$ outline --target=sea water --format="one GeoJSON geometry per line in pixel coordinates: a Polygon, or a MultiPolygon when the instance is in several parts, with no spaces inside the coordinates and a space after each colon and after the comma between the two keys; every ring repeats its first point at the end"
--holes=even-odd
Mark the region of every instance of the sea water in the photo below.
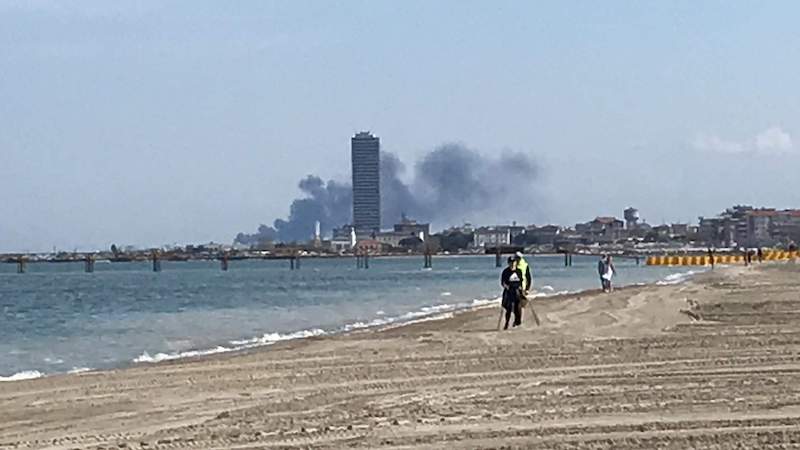
{"type": "MultiPolygon", "coordinates": [[[[493,256],[434,256],[433,269],[423,269],[423,257],[372,258],[367,269],[358,269],[353,258],[303,258],[300,270],[289,270],[289,261],[271,260],[230,261],[229,271],[221,271],[219,261],[162,262],[162,272],[154,273],[148,263],[96,263],[95,273],[84,273],[82,263],[29,263],[25,274],[17,274],[15,264],[0,264],[0,381],[7,381],[51,374],[110,368],[228,351],[274,343],[281,340],[347,331],[361,328],[445,317],[456,310],[493,303],[500,294],[499,275],[493,256]]],[[[529,257],[537,293],[548,294],[600,287],[595,257],[573,256],[573,267],[564,267],[562,256],[538,256],[529,257]]],[[[615,285],[662,281],[668,283],[680,280],[681,268],[637,266],[633,260],[616,259],[615,285]]]]}

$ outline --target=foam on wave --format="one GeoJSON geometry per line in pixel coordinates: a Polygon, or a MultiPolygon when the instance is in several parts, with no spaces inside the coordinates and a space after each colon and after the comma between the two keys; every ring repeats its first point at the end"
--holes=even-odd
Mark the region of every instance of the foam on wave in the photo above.
{"type": "Polygon", "coordinates": [[[25,370],[27,371],[22,371],[6,377],[0,376],[0,382],[9,381],[15,381],[33,379],[39,378],[44,376],[44,374],[36,370],[25,370]]]}
{"type": "Polygon", "coordinates": [[[704,271],[702,270],[688,270],[690,271],[676,273],[668,275],[662,280],[655,283],[658,285],[668,285],[679,284],[687,280],[696,274],[704,271]]]}

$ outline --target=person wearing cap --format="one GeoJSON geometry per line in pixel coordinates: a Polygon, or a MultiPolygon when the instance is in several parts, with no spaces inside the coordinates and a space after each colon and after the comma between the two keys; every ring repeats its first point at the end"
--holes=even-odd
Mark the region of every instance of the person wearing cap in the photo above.
{"type": "Polygon", "coordinates": [[[502,305],[505,310],[505,325],[504,329],[508,329],[512,310],[514,314],[514,327],[521,325],[522,321],[522,309],[521,302],[523,278],[522,272],[517,266],[517,259],[513,256],[508,258],[508,267],[504,269],[501,275],[501,284],[504,289],[502,303],[502,305]]]}
{"type": "Polygon", "coordinates": [[[527,295],[532,286],[532,278],[529,264],[525,260],[521,252],[517,251],[515,254],[517,262],[517,266],[520,270],[523,275],[523,284],[522,288],[525,294],[527,295]]]}

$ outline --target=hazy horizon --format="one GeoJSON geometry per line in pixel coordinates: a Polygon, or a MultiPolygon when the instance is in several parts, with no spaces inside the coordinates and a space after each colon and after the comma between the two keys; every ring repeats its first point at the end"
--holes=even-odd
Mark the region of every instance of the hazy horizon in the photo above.
{"type": "MultiPolygon", "coordinates": [[[[789,2],[614,2],[593,4],[572,2],[329,2],[77,2],[0,0],[0,237],[0,252],[107,249],[111,244],[147,247],[176,243],[231,242],[235,235],[288,216],[290,203],[301,194],[297,183],[309,174],[349,183],[350,136],[365,129],[380,137],[382,148],[406,164],[403,181],[410,182],[416,163],[442,144],[460,143],[488,160],[513,151],[535,161],[537,177],[530,185],[537,195],[517,210],[490,216],[508,222],[571,225],[602,215],[622,216],[623,209],[634,205],[649,223],[694,222],[738,203],[781,208],[800,207],[797,134],[800,130],[799,31],[794,23],[800,4],[789,2]]],[[[465,221],[492,224],[478,207],[465,221]]]]}

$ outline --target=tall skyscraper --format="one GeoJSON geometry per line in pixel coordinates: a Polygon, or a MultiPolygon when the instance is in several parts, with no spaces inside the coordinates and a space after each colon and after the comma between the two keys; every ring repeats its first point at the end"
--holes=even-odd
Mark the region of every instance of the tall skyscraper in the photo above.
{"type": "Polygon", "coordinates": [[[360,132],[351,138],[352,176],[353,196],[353,220],[356,231],[363,233],[379,232],[381,226],[380,207],[380,139],[367,132],[360,132]]]}

